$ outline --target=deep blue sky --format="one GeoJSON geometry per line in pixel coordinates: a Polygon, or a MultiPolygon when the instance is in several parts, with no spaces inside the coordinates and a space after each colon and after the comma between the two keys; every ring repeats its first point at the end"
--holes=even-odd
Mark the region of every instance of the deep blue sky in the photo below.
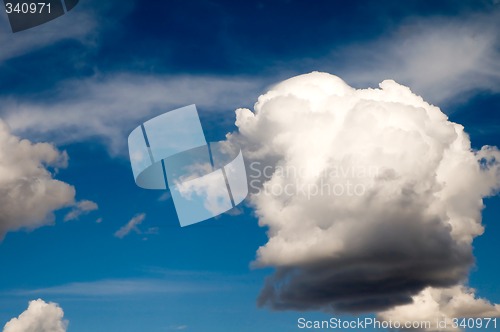
{"type": "MultiPolygon", "coordinates": [[[[265,233],[248,207],[238,216],[227,215],[186,228],[180,228],[171,199],[160,201],[161,192],[142,190],[135,185],[126,154],[110,152],[105,138],[98,136],[65,140],[56,128],[41,135],[14,129],[15,133],[37,141],[54,140],[59,149],[67,151],[70,157],[69,168],[58,171],[57,178],[75,186],[78,197],[98,202],[99,210],[72,222],[63,223],[64,211],[58,212],[56,224],[31,231],[9,233],[0,245],[0,326],[25,310],[28,301],[39,297],[59,303],[64,310],[72,332],[129,331],[167,331],[183,328],[188,331],[295,331],[297,317],[327,317],[320,313],[274,312],[257,308],[255,300],[269,270],[254,270],[249,267],[259,246],[267,242],[265,233]],[[147,213],[141,229],[157,228],[157,234],[130,234],[121,240],[112,235],[137,213],[147,213]],[[108,285],[123,285],[123,293],[108,285]]],[[[324,70],[341,76],[356,87],[365,82],[354,79],[351,48],[361,47],[368,54],[381,53],[377,43],[398,31],[398,36],[415,22],[443,22],[499,11],[493,1],[297,1],[287,0],[265,1],[102,1],[83,0],[67,16],[85,12],[94,22],[81,37],[54,38],[43,45],[30,47],[29,37],[25,48],[11,55],[0,58],[0,95],[2,99],[46,103],[57,102],[64,82],[107,77],[123,73],[152,77],[186,75],[193,77],[234,77],[258,81],[256,90],[247,98],[254,101],[266,86],[291,76],[315,70],[324,70]]],[[[486,144],[500,146],[500,95],[497,90],[480,87],[458,96],[430,97],[451,119],[464,125],[476,149],[486,144]]],[[[487,231],[474,244],[478,268],[471,274],[470,284],[493,302],[500,302],[498,283],[500,268],[496,265],[498,248],[500,199],[487,199],[484,220],[487,231]]],[[[249,105],[243,101],[221,107],[200,107],[201,118],[209,142],[223,139],[226,133],[234,130],[234,109],[249,105]]],[[[373,77],[373,84],[398,73],[397,68],[373,77]]],[[[31,32],[7,37],[9,41],[26,36],[37,36],[35,27],[31,32]]],[[[433,88],[422,83],[415,89],[423,94],[433,88]]],[[[358,62],[361,68],[370,68],[370,58],[358,62]]],[[[77,27],[88,23],[62,17],[77,27]]],[[[0,46],[0,55],[6,49],[17,47],[11,43],[0,46]]],[[[403,75],[401,83],[411,84],[413,79],[403,75]]],[[[0,104],[0,116],[9,113],[0,104]]],[[[199,103],[195,93],[190,103],[199,103]]],[[[1,30],[2,35],[12,34],[7,30],[1,30]]]]}

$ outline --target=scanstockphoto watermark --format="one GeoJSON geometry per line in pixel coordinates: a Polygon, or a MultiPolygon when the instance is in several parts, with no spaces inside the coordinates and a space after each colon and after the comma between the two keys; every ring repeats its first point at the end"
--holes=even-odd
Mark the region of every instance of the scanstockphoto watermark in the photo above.
{"type": "Polygon", "coordinates": [[[260,194],[276,196],[303,196],[309,199],[320,196],[362,196],[366,194],[368,190],[372,185],[373,181],[380,173],[380,167],[359,165],[335,165],[325,168],[318,169],[312,164],[299,167],[293,165],[279,166],[263,165],[261,162],[255,161],[249,164],[248,178],[250,191],[256,194],[260,194]]]}
{"type": "Polygon", "coordinates": [[[327,320],[310,320],[303,317],[297,319],[297,327],[300,329],[330,329],[349,330],[372,329],[395,330],[399,330],[403,329],[408,330],[437,330],[480,329],[497,329],[497,318],[486,317],[478,318],[452,318],[442,317],[432,321],[430,320],[397,321],[389,320],[381,320],[369,317],[352,319],[343,319],[332,317],[327,320]]]}
{"type": "Polygon", "coordinates": [[[367,317],[348,320],[333,317],[327,320],[308,320],[302,317],[297,320],[297,327],[300,329],[328,329],[349,330],[372,329],[394,330],[407,329],[425,330],[431,329],[433,323],[430,321],[407,321],[403,322],[387,320],[379,320],[375,318],[367,317]]]}

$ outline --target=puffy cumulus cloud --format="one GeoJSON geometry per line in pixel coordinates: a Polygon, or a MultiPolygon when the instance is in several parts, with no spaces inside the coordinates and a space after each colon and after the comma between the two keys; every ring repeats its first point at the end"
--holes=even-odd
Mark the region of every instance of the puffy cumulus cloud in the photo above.
{"type": "Polygon", "coordinates": [[[457,330],[452,324],[452,319],[458,317],[488,318],[500,316],[500,305],[496,304],[494,305],[483,299],[476,299],[475,294],[475,290],[462,286],[454,286],[454,287],[439,289],[429,287],[413,297],[413,303],[397,307],[379,314],[380,318],[387,321],[400,322],[402,326],[404,322],[413,321],[424,321],[432,323],[431,329],[436,331],[441,330],[457,330]],[[436,326],[438,321],[446,321],[448,326],[436,326]]]}
{"type": "Polygon", "coordinates": [[[68,323],[63,319],[64,313],[62,309],[55,303],[46,303],[41,299],[30,301],[28,308],[19,317],[11,319],[3,328],[3,332],[66,332],[68,323]]]}
{"type": "Polygon", "coordinates": [[[21,229],[34,229],[44,225],[53,223],[54,219],[53,211],[74,205],[75,190],[71,185],[53,178],[53,174],[46,168],[66,167],[68,158],[66,152],[59,152],[53,145],[45,143],[38,143],[34,144],[27,140],[22,140],[12,134],[6,124],[0,120],[0,239],[4,237],[6,232],[21,229]]]}
{"type": "Polygon", "coordinates": [[[354,312],[387,310],[395,306],[411,303],[412,297],[428,287],[445,288],[459,284],[465,280],[473,263],[472,240],[484,231],[481,223],[482,197],[494,194],[500,185],[500,153],[496,148],[487,146],[478,151],[472,151],[469,138],[461,125],[449,121],[439,108],[429,104],[405,87],[391,80],[383,81],[378,89],[354,89],[338,77],[325,73],[314,72],[292,78],[273,87],[258,99],[254,112],[242,108],[236,111],[238,132],[228,135],[228,144],[242,146],[247,160],[251,202],[262,227],[268,227],[268,242],[258,249],[255,265],[276,267],[275,273],[268,278],[259,298],[259,304],[277,309],[316,310],[330,310],[354,312]]]}

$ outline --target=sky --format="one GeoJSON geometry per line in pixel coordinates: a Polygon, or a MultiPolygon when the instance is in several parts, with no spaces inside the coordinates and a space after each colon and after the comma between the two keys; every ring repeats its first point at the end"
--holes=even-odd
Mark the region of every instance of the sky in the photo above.
{"type": "MultiPolygon", "coordinates": [[[[73,10],[54,20],[29,30],[11,33],[6,13],[0,12],[0,325],[4,332],[59,331],[296,331],[298,318],[313,320],[360,317],[401,320],[428,318],[433,311],[450,318],[455,315],[500,316],[497,260],[500,210],[500,171],[498,150],[482,146],[500,146],[500,3],[496,1],[314,1],[112,1],[82,0],[73,10]],[[260,166],[308,168],[375,166],[383,172],[350,178],[366,186],[373,195],[341,196],[334,202],[318,197],[259,196],[255,191],[236,209],[196,225],[181,228],[169,191],[142,189],[135,184],[128,155],[127,137],[134,128],[159,114],[196,103],[207,142],[222,141],[242,149],[246,162],[258,162],[260,166]]],[[[282,185],[292,180],[287,174],[260,179],[259,189],[265,183],[282,185]]],[[[298,181],[312,183],[308,173],[298,181]]]]}

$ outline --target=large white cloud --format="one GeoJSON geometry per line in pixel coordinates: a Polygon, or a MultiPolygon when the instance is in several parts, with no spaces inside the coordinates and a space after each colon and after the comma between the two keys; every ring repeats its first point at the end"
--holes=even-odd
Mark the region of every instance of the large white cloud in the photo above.
{"type": "Polygon", "coordinates": [[[16,318],[11,319],[3,328],[3,332],[66,332],[68,323],[63,319],[64,313],[62,309],[55,303],[47,303],[41,299],[30,301],[29,306],[26,311],[25,311],[16,318]]]}
{"type": "MultiPolygon", "coordinates": [[[[74,206],[75,210],[82,210],[81,203],[75,203],[75,190],[73,186],[54,178],[49,168],[55,169],[67,166],[68,155],[64,152],[58,151],[53,145],[46,143],[32,143],[27,140],[12,135],[7,125],[0,119],[0,239],[4,238],[5,232],[23,229],[34,229],[54,222],[54,211],[66,207],[74,206]]],[[[92,204],[96,204],[89,201],[84,201],[92,204]]]]}
{"type": "Polygon", "coordinates": [[[268,279],[258,302],[276,309],[360,311],[381,311],[411,302],[413,296],[428,287],[450,287],[464,282],[473,263],[472,244],[474,237],[482,234],[481,215],[483,197],[494,194],[500,185],[499,151],[492,147],[485,147],[479,151],[472,151],[469,138],[461,125],[450,122],[440,109],[427,103],[408,88],[390,80],[382,82],[379,89],[353,89],[339,78],[330,74],[314,72],[287,80],[273,87],[258,99],[254,112],[247,109],[236,110],[238,131],[228,136],[229,142],[243,147],[249,166],[248,172],[252,193],[250,199],[262,226],[268,228],[269,241],[258,250],[256,266],[276,266],[276,273],[268,279]]]}

